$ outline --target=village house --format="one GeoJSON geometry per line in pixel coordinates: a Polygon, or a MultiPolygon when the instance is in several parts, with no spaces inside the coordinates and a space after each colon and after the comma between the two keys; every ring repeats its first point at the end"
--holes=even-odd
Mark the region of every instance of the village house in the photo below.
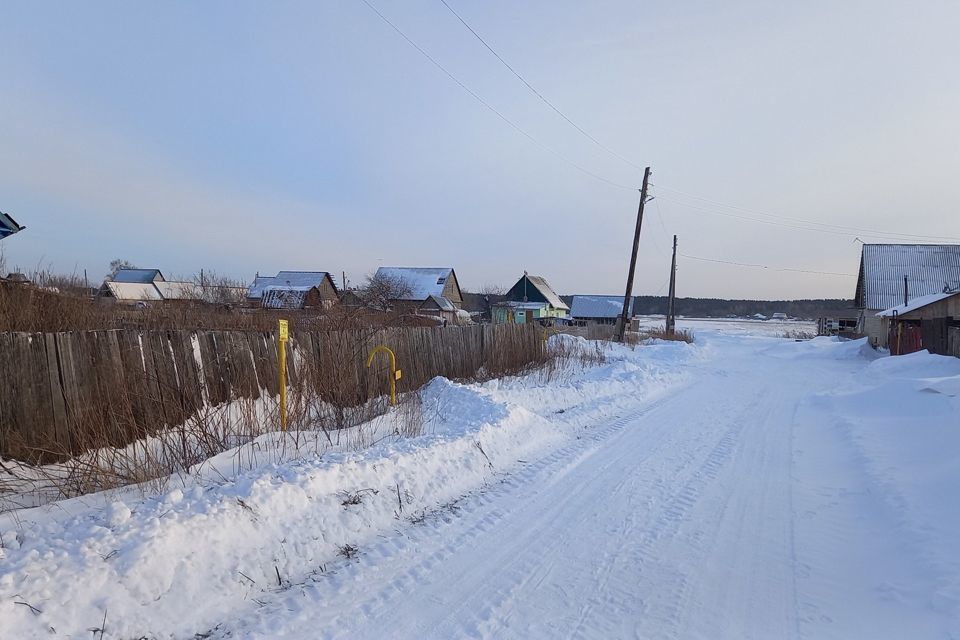
{"type": "Polygon", "coordinates": [[[911,353],[923,349],[935,354],[960,356],[960,287],[938,293],[917,297],[904,304],[893,307],[876,314],[880,320],[881,328],[887,335],[887,344],[892,355],[911,353]]]}
{"type": "Polygon", "coordinates": [[[166,282],[159,269],[124,268],[117,271],[113,276],[102,284],[97,294],[98,300],[122,303],[142,303],[160,301],[164,298],[155,284],[166,282]]]}
{"type": "Polygon", "coordinates": [[[880,313],[904,305],[909,305],[911,300],[952,290],[960,287],[960,245],[894,244],[863,244],[855,299],[856,307],[860,310],[859,331],[868,337],[872,345],[883,347],[889,347],[890,323],[880,313]]]}
{"type": "Polygon", "coordinates": [[[179,304],[218,303],[241,300],[245,290],[237,287],[226,287],[217,285],[205,286],[192,281],[167,281],[159,269],[126,268],[118,270],[111,279],[104,281],[97,293],[99,301],[132,304],[144,304],[156,302],[167,304],[179,304]]]}
{"type": "Polygon", "coordinates": [[[375,298],[382,298],[380,304],[388,307],[396,313],[429,316],[446,323],[457,323],[460,319],[460,312],[463,302],[463,296],[454,269],[449,267],[435,268],[409,267],[380,267],[371,280],[370,286],[378,291],[368,292],[375,298]]]}
{"type": "Polygon", "coordinates": [[[526,272],[507,293],[504,300],[493,305],[493,322],[497,324],[523,324],[536,322],[545,325],[551,325],[568,318],[569,308],[542,276],[530,276],[526,272]]]}
{"type": "MultiPolygon", "coordinates": [[[[623,310],[624,296],[608,295],[573,295],[570,306],[570,315],[573,323],[581,326],[600,325],[616,325],[623,310]]],[[[634,297],[629,299],[627,317],[632,318],[634,297]]]]}
{"type": "Polygon", "coordinates": [[[492,321],[492,311],[495,304],[504,300],[503,294],[489,293],[470,293],[464,292],[462,309],[468,313],[473,321],[480,323],[492,321]]]}
{"type": "Polygon", "coordinates": [[[330,272],[285,271],[281,271],[275,276],[271,277],[258,275],[248,289],[246,297],[249,304],[266,309],[290,310],[315,309],[329,309],[339,301],[339,293],[330,272]]]}

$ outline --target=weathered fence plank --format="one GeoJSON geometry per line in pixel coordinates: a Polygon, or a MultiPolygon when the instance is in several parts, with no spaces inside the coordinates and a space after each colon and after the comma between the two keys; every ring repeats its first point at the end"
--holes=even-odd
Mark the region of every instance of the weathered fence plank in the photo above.
{"type": "MultiPolygon", "coordinates": [[[[0,333],[0,374],[7,384],[0,388],[0,455],[34,461],[62,457],[96,446],[118,446],[182,423],[207,405],[218,405],[240,398],[277,397],[278,391],[276,332],[148,330],[122,329],[48,334],[0,333]]],[[[294,331],[288,344],[288,383],[292,389],[307,390],[335,411],[364,406],[369,400],[389,394],[389,368],[387,359],[379,356],[369,370],[365,360],[371,348],[382,343],[395,351],[402,374],[399,391],[415,390],[434,377],[470,378],[482,368],[492,375],[524,367],[542,356],[542,345],[536,328],[485,326],[466,327],[424,327],[311,332],[294,331]]],[[[306,395],[294,399],[302,409],[306,395]]]]}

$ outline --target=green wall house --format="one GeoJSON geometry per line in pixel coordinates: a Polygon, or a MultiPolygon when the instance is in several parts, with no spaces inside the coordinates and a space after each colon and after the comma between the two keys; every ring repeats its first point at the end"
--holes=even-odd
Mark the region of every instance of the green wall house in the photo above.
{"type": "Polygon", "coordinates": [[[541,324],[553,324],[559,319],[567,319],[569,312],[569,308],[549,285],[543,277],[524,274],[507,293],[504,301],[496,304],[492,310],[492,321],[496,324],[523,324],[533,322],[541,324]]]}

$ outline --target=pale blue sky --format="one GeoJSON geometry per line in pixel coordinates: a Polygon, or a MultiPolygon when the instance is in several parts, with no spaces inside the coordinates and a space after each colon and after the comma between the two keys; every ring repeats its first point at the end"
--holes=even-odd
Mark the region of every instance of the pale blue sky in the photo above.
{"type": "MultiPolygon", "coordinates": [[[[99,280],[112,257],[182,275],[208,268],[244,279],[282,269],[345,271],[354,283],[379,265],[454,266],[464,287],[511,283],[525,270],[544,275],[562,293],[622,293],[638,195],[587,177],[530,142],[465,93],[357,0],[326,2],[3,3],[0,27],[0,207],[29,228],[2,243],[9,266],[83,271],[99,280]]],[[[671,233],[678,233],[683,252],[710,259],[855,274],[861,233],[817,233],[716,215],[760,216],[681,197],[666,187],[761,212],[857,228],[959,238],[960,92],[955,66],[960,57],[960,5],[953,2],[668,3],[447,0],[525,77],[583,128],[637,165],[652,164],[658,200],[647,208],[635,293],[664,293],[671,233]]],[[[526,90],[437,0],[371,0],[386,16],[478,94],[540,141],[615,182],[638,185],[641,172],[596,147],[526,90]]],[[[853,296],[854,278],[744,268],[680,259],[678,294],[762,298],[853,296]]]]}

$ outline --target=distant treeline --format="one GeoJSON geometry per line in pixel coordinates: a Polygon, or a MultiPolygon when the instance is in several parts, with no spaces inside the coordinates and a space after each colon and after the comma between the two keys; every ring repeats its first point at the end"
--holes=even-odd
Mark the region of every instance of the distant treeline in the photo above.
{"type": "MultiPolygon", "coordinates": [[[[676,298],[676,315],[694,317],[725,317],[729,316],[748,317],[758,313],[768,317],[775,313],[784,313],[789,317],[805,319],[814,319],[826,316],[847,316],[856,317],[858,313],[851,299],[814,299],[771,301],[767,300],[733,300],[702,298],[676,298]]],[[[667,309],[667,298],[663,296],[636,296],[634,303],[634,313],[639,315],[656,314],[665,314],[667,309]]]]}

